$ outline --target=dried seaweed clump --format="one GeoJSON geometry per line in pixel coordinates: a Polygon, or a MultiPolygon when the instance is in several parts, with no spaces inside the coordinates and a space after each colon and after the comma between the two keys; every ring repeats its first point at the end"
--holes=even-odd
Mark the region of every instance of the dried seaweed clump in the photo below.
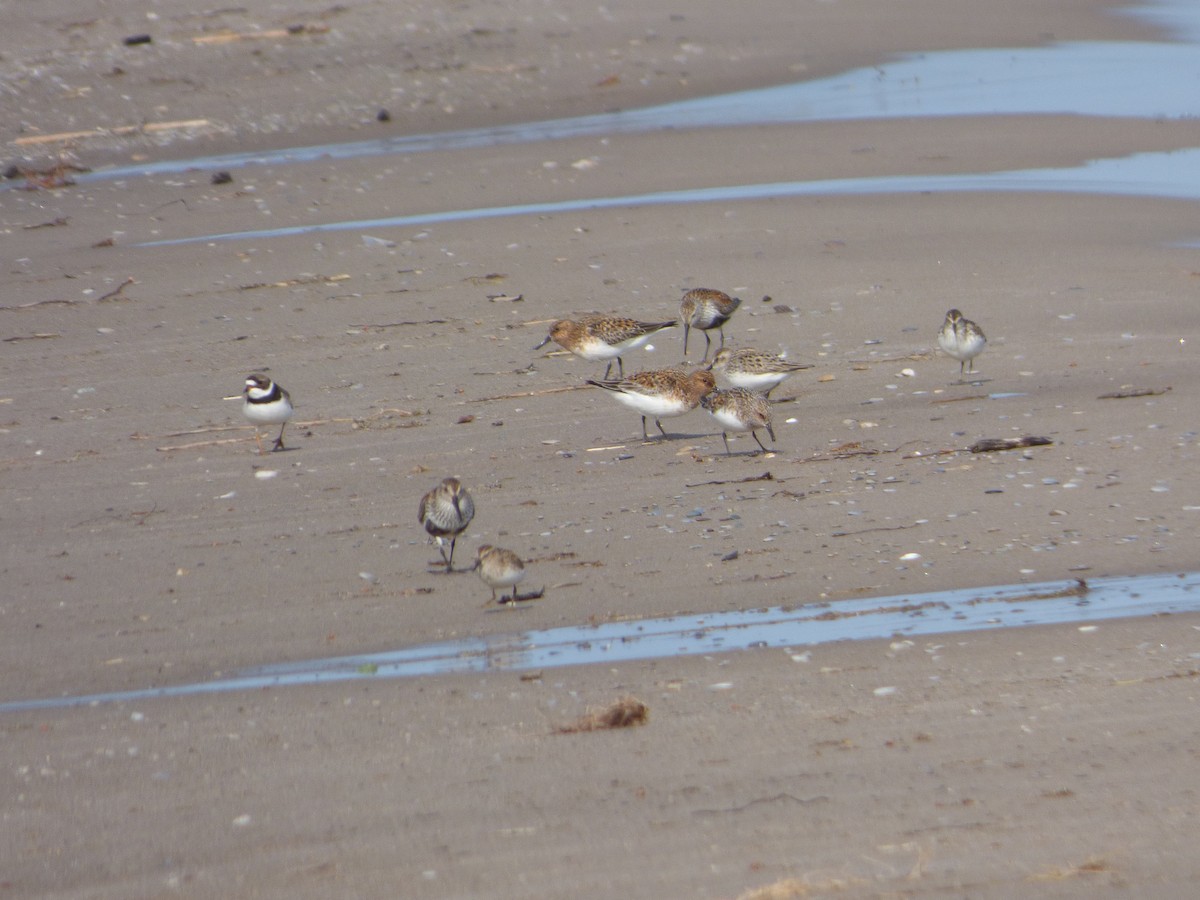
{"type": "Polygon", "coordinates": [[[557,728],[556,733],[565,734],[617,728],[631,727],[645,724],[649,717],[649,707],[642,701],[631,696],[624,696],[608,706],[591,710],[574,722],[557,728]]]}

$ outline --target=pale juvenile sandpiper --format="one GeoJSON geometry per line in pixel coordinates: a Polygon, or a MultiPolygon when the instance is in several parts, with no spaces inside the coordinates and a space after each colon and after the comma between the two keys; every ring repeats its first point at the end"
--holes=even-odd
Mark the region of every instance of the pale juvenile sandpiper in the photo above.
{"type": "Polygon", "coordinates": [[[749,348],[738,349],[722,348],[715,355],[709,367],[716,375],[733,386],[762,392],[766,396],[785,379],[796,372],[811,368],[811,364],[791,363],[781,355],[749,348]]]}
{"type": "Polygon", "coordinates": [[[474,567],[480,577],[492,590],[492,603],[496,602],[496,589],[512,588],[511,597],[500,596],[500,603],[514,603],[523,598],[517,592],[516,587],[524,578],[526,573],[524,564],[517,554],[512,551],[483,543],[478,549],[474,567]]]}
{"type": "Polygon", "coordinates": [[[981,327],[973,321],[966,319],[958,309],[951,309],[947,313],[942,327],[938,334],[938,344],[943,351],[960,362],[960,377],[966,372],[974,372],[973,361],[985,348],[987,339],[981,327]]]}

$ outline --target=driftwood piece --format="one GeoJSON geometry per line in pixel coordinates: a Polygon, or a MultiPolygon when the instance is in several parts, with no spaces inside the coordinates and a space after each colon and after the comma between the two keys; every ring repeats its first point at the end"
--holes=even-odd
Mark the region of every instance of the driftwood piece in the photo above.
{"type": "Polygon", "coordinates": [[[1025,436],[1017,438],[985,438],[975,442],[967,448],[969,452],[975,453],[994,452],[1029,447],[1053,445],[1053,440],[1047,437],[1039,436],[1025,436]]]}
{"type": "Polygon", "coordinates": [[[1165,388],[1157,389],[1148,388],[1123,390],[1099,395],[1098,399],[1127,399],[1162,395],[1172,390],[1171,385],[1165,388]]]}
{"type": "Polygon", "coordinates": [[[323,34],[330,30],[329,25],[319,24],[291,25],[285,28],[266,29],[258,31],[239,32],[225,31],[219,33],[193,36],[191,39],[194,44],[203,45],[222,44],[240,41],[277,40],[295,36],[323,34]]]}
{"type": "MultiPolygon", "coordinates": [[[[207,119],[193,119],[122,126],[107,128],[99,127],[92,129],[22,137],[14,139],[11,143],[17,146],[25,146],[52,143],[64,143],[84,139],[115,135],[125,135],[139,133],[153,133],[181,129],[191,129],[209,127],[212,123],[207,119]]],[[[77,171],[87,171],[85,168],[77,171]]]]}

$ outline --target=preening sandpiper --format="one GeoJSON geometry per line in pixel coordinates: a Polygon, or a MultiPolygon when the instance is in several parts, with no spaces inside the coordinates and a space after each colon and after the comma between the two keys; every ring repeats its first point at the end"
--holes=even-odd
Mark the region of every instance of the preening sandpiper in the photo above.
{"type": "Polygon", "coordinates": [[[466,530],[474,515],[475,509],[472,497],[457,477],[448,477],[421,498],[418,511],[418,520],[436,543],[446,565],[446,573],[453,572],[452,561],[457,537],[466,530]],[[450,548],[449,555],[445,553],[444,544],[448,538],[450,548]]]}

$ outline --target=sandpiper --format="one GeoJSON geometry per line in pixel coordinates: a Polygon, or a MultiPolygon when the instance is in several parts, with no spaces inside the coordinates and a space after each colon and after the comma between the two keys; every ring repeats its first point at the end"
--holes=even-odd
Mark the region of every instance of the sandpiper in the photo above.
{"type": "Polygon", "coordinates": [[[764,394],[738,387],[714,391],[702,398],[701,403],[722,426],[722,437],[728,454],[732,456],[726,431],[744,432],[749,431],[764,453],[769,452],[757,435],[757,429],[765,428],[774,443],[776,439],[773,431],[770,403],[764,394]]]}
{"type": "Polygon", "coordinates": [[[715,377],[706,369],[697,369],[689,373],[681,369],[661,369],[639,372],[624,379],[608,381],[589,380],[587,383],[611,392],[616,400],[642,413],[643,439],[648,440],[646,417],[651,416],[662,434],[666,435],[659,418],[683,415],[696,407],[703,396],[715,388],[715,377]]]}
{"type": "Polygon", "coordinates": [[[741,302],[739,298],[730,296],[722,291],[705,288],[698,288],[687,291],[683,296],[680,305],[680,319],[684,326],[684,358],[687,358],[687,346],[690,329],[694,327],[703,330],[706,341],[706,348],[703,360],[707,360],[711,342],[708,331],[715,328],[720,331],[722,348],[724,344],[723,326],[737,309],[741,302]]]}
{"type": "Polygon", "coordinates": [[[452,561],[457,537],[466,530],[475,513],[473,499],[457,477],[448,477],[421,498],[418,511],[418,520],[436,543],[446,565],[446,573],[453,572],[452,561]],[[449,538],[450,552],[446,554],[443,543],[449,538]]]}
{"type": "Polygon", "coordinates": [[[770,392],[789,376],[801,370],[812,368],[812,364],[789,363],[784,356],[749,348],[738,349],[722,348],[715,355],[709,367],[713,372],[733,386],[762,392],[769,397],[770,392]]]}
{"type": "Polygon", "coordinates": [[[644,345],[659,331],[676,325],[676,321],[658,322],[644,322],[629,318],[612,315],[588,314],[576,320],[564,319],[554,322],[546,338],[533,349],[540,349],[552,340],[582,359],[589,361],[608,361],[604,379],[609,377],[612,360],[616,359],[619,369],[619,377],[623,377],[623,354],[644,345]]]}
{"type": "Polygon", "coordinates": [[[951,309],[947,313],[942,327],[938,334],[938,344],[943,351],[960,362],[960,376],[967,372],[974,372],[973,361],[985,348],[987,341],[985,334],[978,324],[965,318],[958,309],[951,309]]]}
{"type": "Polygon", "coordinates": [[[478,572],[479,576],[492,590],[492,602],[496,603],[496,590],[512,587],[511,597],[500,596],[499,603],[514,603],[522,599],[515,588],[525,577],[525,567],[523,562],[513,551],[486,544],[479,546],[473,568],[478,572]]]}

